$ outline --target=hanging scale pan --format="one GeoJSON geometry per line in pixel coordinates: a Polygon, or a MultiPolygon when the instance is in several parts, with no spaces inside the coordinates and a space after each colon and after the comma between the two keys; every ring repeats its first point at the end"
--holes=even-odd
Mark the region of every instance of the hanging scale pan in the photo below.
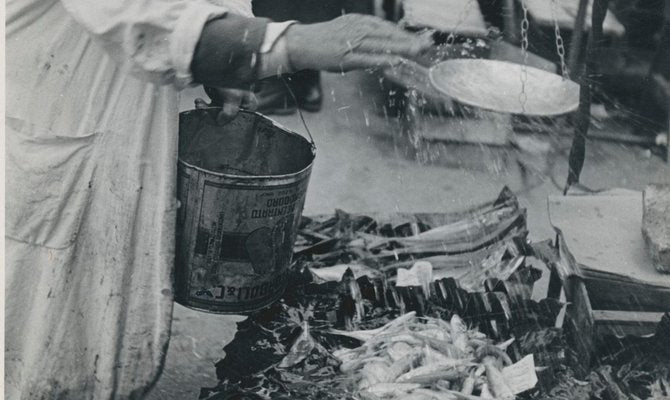
{"type": "Polygon", "coordinates": [[[522,84],[523,65],[503,61],[480,59],[455,59],[439,63],[430,68],[429,75],[431,83],[435,89],[460,103],[492,111],[533,116],[548,116],[564,114],[576,110],[579,104],[579,85],[558,75],[535,68],[527,66],[525,84],[522,84]]]}

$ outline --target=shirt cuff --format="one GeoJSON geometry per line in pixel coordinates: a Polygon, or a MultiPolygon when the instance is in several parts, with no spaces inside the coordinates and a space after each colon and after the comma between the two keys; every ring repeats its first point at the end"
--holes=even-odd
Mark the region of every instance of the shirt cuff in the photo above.
{"type": "Polygon", "coordinates": [[[298,22],[296,21],[288,21],[279,23],[268,23],[263,42],[259,51],[259,56],[258,79],[261,79],[293,72],[289,61],[287,43],[286,38],[284,34],[288,27],[298,22]]]}
{"type": "Polygon", "coordinates": [[[191,70],[191,65],[196,47],[201,36],[204,25],[212,19],[219,18],[225,15],[229,11],[225,8],[213,5],[206,2],[194,1],[188,3],[187,8],[183,11],[178,20],[170,39],[170,50],[171,56],[175,70],[175,83],[178,88],[184,88],[193,83],[193,78],[191,70]]]}

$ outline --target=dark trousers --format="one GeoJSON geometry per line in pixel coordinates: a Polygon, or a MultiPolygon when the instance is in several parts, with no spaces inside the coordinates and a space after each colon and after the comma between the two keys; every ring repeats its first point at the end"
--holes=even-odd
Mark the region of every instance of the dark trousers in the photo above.
{"type": "MultiPolygon", "coordinates": [[[[268,18],[274,21],[279,22],[290,20],[296,20],[302,23],[315,23],[328,21],[348,12],[361,13],[369,13],[372,9],[372,2],[364,0],[252,0],[253,11],[256,16],[268,18]]],[[[259,107],[262,111],[264,103],[276,105],[278,101],[280,106],[269,106],[269,109],[280,109],[282,104],[290,103],[291,99],[286,92],[286,85],[290,86],[296,97],[299,105],[308,110],[309,103],[313,104],[312,111],[320,109],[321,90],[320,85],[320,72],[313,70],[305,70],[297,72],[286,78],[286,83],[278,78],[270,78],[261,83],[257,91],[257,96],[259,100],[259,107]]]]}
{"type": "Polygon", "coordinates": [[[343,14],[345,6],[343,0],[252,0],[253,11],[256,16],[269,18],[277,22],[289,20],[296,20],[305,23],[311,23],[327,21],[343,14]]]}

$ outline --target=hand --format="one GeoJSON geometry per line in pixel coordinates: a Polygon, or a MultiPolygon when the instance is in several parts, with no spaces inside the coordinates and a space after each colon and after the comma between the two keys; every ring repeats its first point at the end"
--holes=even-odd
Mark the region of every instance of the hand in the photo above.
{"type": "Polygon", "coordinates": [[[212,101],[209,105],[202,97],[195,100],[195,108],[198,109],[210,110],[215,113],[214,117],[219,125],[223,125],[235,118],[241,109],[252,111],[256,110],[257,106],[256,98],[252,92],[238,89],[229,89],[209,87],[204,87],[205,91],[212,101]]]}
{"type": "Polygon", "coordinates": [[[356,14],[348,14],[327,22],[312,24],[296,24],[289,27],[286,32],[289,60],[294,70],[313,69],[335,72],[397,65],[405,59],[414,57],[433,45],[432,39],[427,35],[422,36],[408,33],[392,23],[376,17],[356,14]]]}

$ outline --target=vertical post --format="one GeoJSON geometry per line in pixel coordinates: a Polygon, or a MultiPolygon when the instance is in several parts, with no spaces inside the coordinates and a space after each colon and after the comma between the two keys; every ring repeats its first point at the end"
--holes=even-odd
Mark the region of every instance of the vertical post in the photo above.
{"type": "Polygon", "coordinates": [[[594,75],[597,68],[597,51],[603,46],[603,25],[606,13],[608,8],[609,0],[594,0],[592,15],[592,22],[591,31],[587,45],[587,50],[585,64],[585,70],[583,74],[580,78],[580,101],[575,128],[575,132],[569,157],[569,169],[567,181],[564,190],[564,195],[574,183],[578,183],[585,159],[585,153],[586,139],[588,132],[590,122],[591,90],[595,82],[594,75]]]}
{"type": "Polygon", "coordinates": [[[665,161],[670,164],[670,53],[668,49],[670,45],[670,0],[665,0],[664,9],[664,19],[661,31],[661,37],[657,51],[650,71],[652,80],[657,80],[656,84],[661,92],[662,102],[668,109],[668,121],[665,146],[666,148],[665,161]],[[657,74],[655,78],[653,74],[657,74]]]}
{"type": "Polygon", "coordinates": [[[580,0],[576,17],[570,45],[568,65],[570,71],[576,71],[577,65],[579,58],[583,33],[585,29],[586,15],[587,6],[590,0],[580,0]]]}
{"type": "Polygon", "coordinates": [[[518,26],[516,22],[516,11],[515,4],[514,0],[505,0],[503,10],[504,24],[505,24],[503,33],[505,38],[508,42],[516,44],[517,42],[517,37],[516,30],[518,26]]]}

